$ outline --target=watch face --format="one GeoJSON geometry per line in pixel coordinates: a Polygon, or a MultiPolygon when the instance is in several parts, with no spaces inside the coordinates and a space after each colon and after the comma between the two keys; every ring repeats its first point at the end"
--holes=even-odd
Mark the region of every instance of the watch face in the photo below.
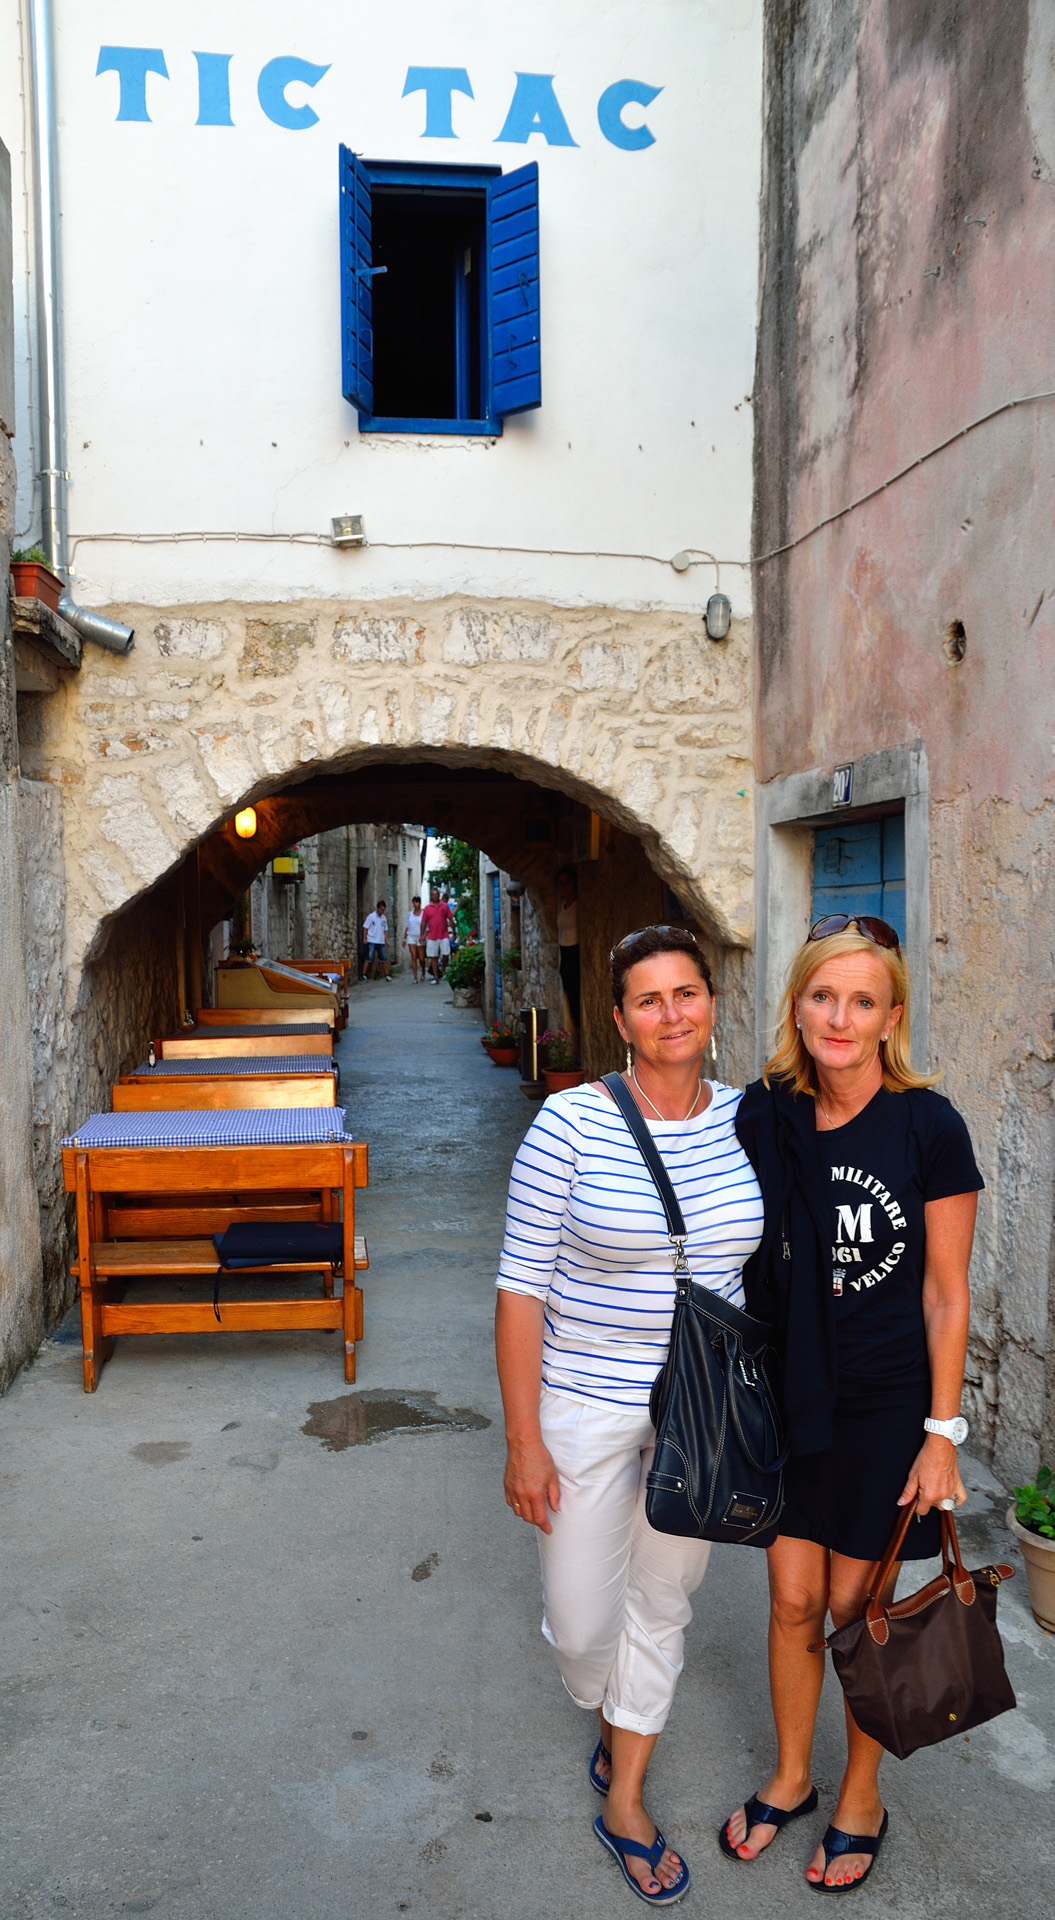
{"type": "Polygon", "coordinates": [[[964,1417],[958,1416],[951,1423],[950,1437],[956,1446],[962,1445],[968,1436],[969,1428],[968,1423],[964,1417]]]}

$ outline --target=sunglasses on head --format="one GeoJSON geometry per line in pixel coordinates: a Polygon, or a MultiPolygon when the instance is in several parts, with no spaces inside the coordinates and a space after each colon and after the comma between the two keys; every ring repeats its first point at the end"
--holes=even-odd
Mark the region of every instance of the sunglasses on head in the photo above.
{"type": "Polygon", "coordinates": [[[811,928],[807,938],[811,942],[840,934],[853,927],[865,938],[885,949],[900,949],[900,939],[895,929],[881,918],[869,915],[831,914],[818,919],[811,928]]]}
{"type": "Polygon", "coordinates": [[[698,949],[699,943],[691,930],[684,927],[663,924],[650,926],[636,930],[620,939],[610,951],[610,961],[614,960],[617,955],[648,935],[657,934],[680,939],[698,949]]]}

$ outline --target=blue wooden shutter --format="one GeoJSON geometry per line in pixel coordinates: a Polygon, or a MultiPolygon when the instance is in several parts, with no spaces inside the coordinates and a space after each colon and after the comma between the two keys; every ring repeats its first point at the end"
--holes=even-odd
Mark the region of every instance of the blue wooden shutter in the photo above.
{"type": "Polygon", "coordinates": [[[341,144],[339,151],[340,177],[340,258],[342,314],[342,365],[344,397],[365,414],[373,412],[373,359],[371,241],[371,183],[367,170],[352,151],[341,144]]]}
{"type": "Polygon", "coordinates": [[[535,162],[489,182],[489,249],[492,411],[499,417],[541,406],[538,166],[535,162]]]}

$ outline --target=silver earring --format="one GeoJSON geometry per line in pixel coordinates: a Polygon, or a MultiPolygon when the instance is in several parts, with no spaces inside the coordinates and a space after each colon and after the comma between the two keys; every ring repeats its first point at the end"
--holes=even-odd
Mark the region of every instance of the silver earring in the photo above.
{"type": "Polygon", "coordinates": [[[801,1020],[796,1020],[795,1024],[797,1030],[801,1030],[801,1020]]]}
{"type": "Polygon", "coordinates": [[[631,1046],[627,1042],[626,1051],[626,1071],[628,1074],[632,1072],[633,1058],[631,1046]]]}
{"type": "Polygon", "coordinates": [[[712,1062],[717,1064],[717,1058],[716,1037],[713,1027],[710,1039],[710,1051],[712,1062]]]}

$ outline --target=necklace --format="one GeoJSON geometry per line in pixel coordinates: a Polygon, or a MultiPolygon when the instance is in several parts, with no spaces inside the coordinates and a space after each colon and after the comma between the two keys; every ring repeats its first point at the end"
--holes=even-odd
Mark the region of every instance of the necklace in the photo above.
{"type": "Polygon", "coordinates": [[[823,1116],[827,1122],[830,1129],[835,1130],[835,1125],[823,1104],[818,1093],[817,1096],[817,1103],[823,1116]]]}
{"type": "MultiPolygon", "coordinates": [[[[641,1097],[661,1122],[667,1123],[667,1117],[661,1114],[655,1105],[644,1092],[637,1079],[635,1067],[630,1068],[630,1078],[641,1097]]],[[[696,1092],[692,1103],[686,1115],[682,1117],[682,1124],[691,1117],[698,1103],[704,1082],[702,1073],[698,1080],[696,1092]]]]}

